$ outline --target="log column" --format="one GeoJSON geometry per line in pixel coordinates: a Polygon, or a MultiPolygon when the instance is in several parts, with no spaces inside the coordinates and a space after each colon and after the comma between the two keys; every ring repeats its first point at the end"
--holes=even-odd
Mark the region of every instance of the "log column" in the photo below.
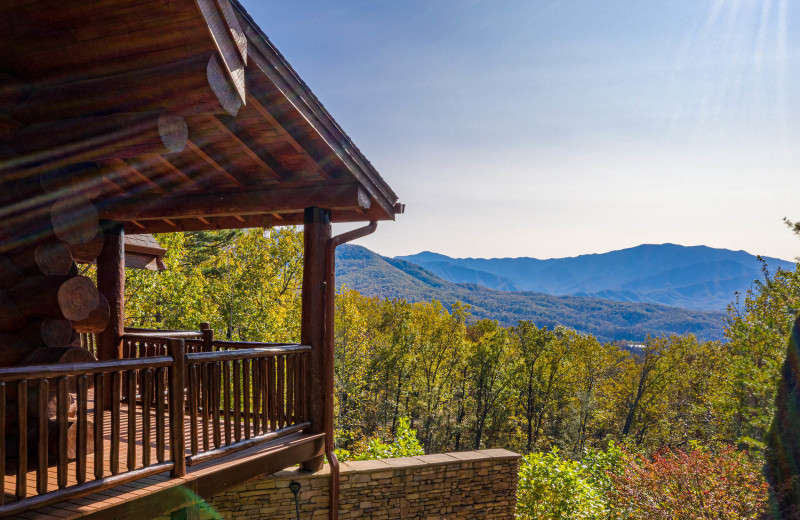
{"type": "Polygon", "coordinates": [[[122,223],[106,221],[100,224],[104,234],[104,243],[100,254],[97,258],[97,286],[99,291],[108,301],[110,312],[108,326],[97,335],[97,357],[101,360],[121,359],[121,338],[124,332],[124,286],[125,282],[124,249],[124,231],[122,223]]]}
{"type": "MultiPolygon", "coordinates": [[[[324,353],[325,345],[325,299],[326,245],[331,236],[331,219],[329,210],[314,207],[305,209],[304,220],[304,263],[302,293],[301,343],[312,347],[308,360],[305,382],[306,388],[308,419],[312,423],[311,433],[324,433],[325,429],[324,405],[325,373],[324,353]]],[[[307,471],[320,471],[324,461],[324,454],[303,463],[302,468],[307,471]]]]}

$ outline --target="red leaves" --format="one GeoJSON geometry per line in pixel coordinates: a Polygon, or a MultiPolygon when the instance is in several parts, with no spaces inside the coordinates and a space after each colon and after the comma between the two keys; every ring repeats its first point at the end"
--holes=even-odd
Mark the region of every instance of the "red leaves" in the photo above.
{"type": "Polygon", "coordinates": [[[689,520],[700,519],[738,520],[763,518],[767,506],[768,488],[758,467],[746,453],[727,448],[717,453],[699,449],[684,451],[663,450],[650,457],[630,456],[622,475],[610,475],[613,483],[609,496],[612,506],[612,518],[689,520]]]}

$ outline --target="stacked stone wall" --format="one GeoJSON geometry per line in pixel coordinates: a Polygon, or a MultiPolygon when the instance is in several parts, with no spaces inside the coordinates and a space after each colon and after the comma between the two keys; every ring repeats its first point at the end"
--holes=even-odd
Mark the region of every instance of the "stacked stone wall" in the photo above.
{"type": "MultiPolygon", "coordinates": [[[[519,455],[509,451],[496,449],[380,460],[340,463],[340,519],[378,519],[514,519],[519,455]]],[[[197,513],[200,518],[211,517],[213,511],[227,519],[257,518],[285,520],[296,519],[295,498],[288,485],[293,481],[299,483],[298,500],[301,520],[328,518],[329,470],[327,464],[321,471],[313,474],[292,469],[261,477],[212,498],[197,513]]]]}

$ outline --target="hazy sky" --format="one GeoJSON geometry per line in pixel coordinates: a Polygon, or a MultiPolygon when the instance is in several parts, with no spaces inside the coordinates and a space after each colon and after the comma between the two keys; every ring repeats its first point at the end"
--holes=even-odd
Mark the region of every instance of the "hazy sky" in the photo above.
{"type": "Polygon", "coordinates": [[[782,217],[800,218],[800,6],[788,0],[546,0],[294,0],[286,2],[244,1],[244,6],[407,206],[395,223],[381,223],[375,235],[359,243],[387,256],[430,250],[454,256],[528,256],[547,258],[608,251],[645,243],[703,244],[790,259],[800,255],[800,243],[781,222],[782,217]]]}

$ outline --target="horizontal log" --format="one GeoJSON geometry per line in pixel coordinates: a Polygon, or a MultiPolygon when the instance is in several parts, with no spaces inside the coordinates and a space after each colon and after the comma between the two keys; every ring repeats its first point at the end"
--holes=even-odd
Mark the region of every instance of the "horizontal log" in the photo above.
{"type": "Polygon", "coordinates": [[[20,361],[19,366],[54,364],[81,363],[87,363],[96,361],[95,356],[88,350],[78,347],[42,347],[34,350],[27,356],[20,361]]]}
{"type": "Polygon", "coordinates": [[[52,240],[39,242],[34,249],[34,261],[37,267],[39,273],[46,275],[71,275],[76,276],[78,273],[72,254],[66,243],[59,241],[52,240]]]}
{"type": "Polygon", "coordinates": [[[24,102],[28,97],[31,89],[27,83],[15,76],[0,72],[0,110],[12,108],[24,102]]]}
{"type": "Polygon", "coordinates": [[[80,194],[71,194],[60,198],[53,205],[50,212],[51,224],[56,237],[68,244],[86,244],[96,239],[99,228],[99,216],[94,204],[87,198],[80,194]]]}
{"type": "Polygon", "coordinates": [[[102,294],[98,294],[99,298],[97,307],[90,312],[89,316],[85,319],[72,322],[72,327],[76,332],[89,333],[99,333],[107,328],[110,318],[110,306],[108,300],[102,294]]]}
{"type": "Polygon", "coordinates": [[[264,190],[234,193],[208,194],[189,196],[165,197],[158,199],[150,197],[129,197],[114,204],[108,204],[106,209],[100,211],[100,219],[121,221],[220,216],[266,214],[275,212],[294,211],[301,212],[308,207],[319,207],[329,209],[369,209],[370,199],[366,192],[358,185],[342,185],[313,188],[264,190]]]}
{"type": "Polygon", "coordinates": [[[5,332],[17,331],[18,330],[25,326],[28,321],[27,317],[20,311],[5,291],[0,291],[0,331],[5,332]]]}
{"type": "Polygon", "coordinates": [[[0,255],[0,289],[7,289],[16,285],[24,281],[28,277],[7,255],[0,255]]]}
{"type": "Polygon", "coordinates": [[[13,366],[18,364],[35,350],[39,348],[62,347],[68,346],[71,340],[72,328],[71,322],[67,320],[46,319],[41,321],[33,321],[18,331],[7,333],[0,333],[0,366],[13,366]]]}
{"type": "Polygon", "coordinates": [[[5,292],[20,316],[31,317],[47,317],[74,321],[86,319],[89,315],[98,305],[99,293],[92,280],[84,276],[35,276],[27,279],[22,283],[5,292]]]}
{"type": "Polygon", "coordinates": [[[188,138],[188,127],[182,117],[159,111],[120,113],[104,116],[78,118],[38,123],[22,129],[9,143],[16,152],[36,157],[39,161],[56,160],[89,161],[116,158],[132,158],[150,154],[164,154],[180,152],[184,147],[188,138]]]}
{"type": "Polygon", "coordinates": [[[83,244],[69,244],[68,246],[75,261],[82,263],[94,263],[102,250],[105,239],[103,232],[98,228],[94,238],[91,240],[83,244]]]}
{"type": "Polygon", "coordinates": [[[33,90],[30,94],[27,101],[17,112],[21,119],[39,121],[57,119],[69,119],[95,113],[109,113],[136,112],[165,109],[176,114],[225,114],[236,115],[241,105],[238,93],[215,54],[206,54],[168,65],[76,82],[61,84],[33,90]]]}
{"type": "Polygon", "coordinates": [[[0,141],[9,141],[21,130],[24,125],[20,122],[11,116],[0,111],[0,141]]]}
{"type": "Polygon", "coordinates": [[[80,194],[90,199],[100,196],[102,192],[103,176],[108,174],[110,169],[93,162],[82,162],[40,172],[38,177],[39,185],[43,192],[53,194],[58,197],[70,194],[80,194]]]}

